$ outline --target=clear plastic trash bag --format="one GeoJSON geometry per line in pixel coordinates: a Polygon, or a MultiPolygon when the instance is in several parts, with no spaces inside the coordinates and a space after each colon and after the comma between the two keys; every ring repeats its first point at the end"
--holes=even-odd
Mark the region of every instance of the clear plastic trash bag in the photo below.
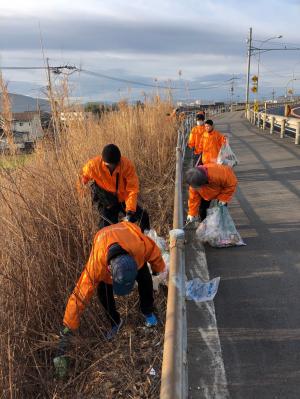
{"type": "Polygon", "coordinates": [[[226,165],[232,167],[232,168],[238,164],[238,160],[236,156],[232,150],[227,139],[226,141],[227,142],[223,144],[219,152],[216,163],[219,164],[226,165]]]}
{"type": "MultiPolygon", "coordinates": [[[[153,228],[145,233],[145,234],[153,240],[159,248],[166,266],[166,269],[162,272],[157,275],[152,275],[153,284],[153,288],[156,292],[158,289],[160,284],[165,285],[167,285],[168,281],[168,277],[170,261],[170,255],[168,249],[168,245],[166,241],[163,237],[158,236],[155,230],[153,228]]],[[[151,271],[151,267],[149,266],[150,271],[151,271]]]]}
{"type": "Polygon", "coordinates": [[[246,245],[242,239],[236,228],[232,218],[227,207],[225,206],[217,206],[207,210],[207,217],[202,221],[197,229],[196,233],[199,239],[203,242],[207,242],[213,247],[217,247],[219,248],[233,246],[239,246],[246,245]]]}

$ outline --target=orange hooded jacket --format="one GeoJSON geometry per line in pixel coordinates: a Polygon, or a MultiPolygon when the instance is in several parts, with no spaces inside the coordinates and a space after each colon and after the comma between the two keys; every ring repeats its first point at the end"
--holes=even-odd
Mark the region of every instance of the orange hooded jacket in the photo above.
{"type": "Polygon", "coordinates": [[[98,156],[88,161],[82,170],[82,181],[85,185],[89,180],[94,180],[98,186],[105,190],[117,195],[119,202],[125,201],[126,207],[126,211],[136,211],[137,203],[137,197],[139,190],[139,181],[133,163],[127,158],[122,156],[120,161],[113,173],[111,174],[108,168],[103,161],[102,157],[98,156]],[[117,174],[118,176],[118,191],[117,188],[117,174]]]}
{"type": "Polygon", "coordinates": [[[216,162],[219,152],[223,144],[226,143],[226,139],[224,135],[223,135],[219,132],[215,130],[211,131],[213,132],[208,132],[205,130],[202,136],[202,139],[197,149],[197,153],[202,153],[202,162],[203,164],[214,163],[216,162]]]}
{"type": "Polygon", "coordinates": [[[201,203],[201,198],[202,198],[208,201],[215,199],[225,202],[229,202],[231,199],[236,189],[237,185],[237,179],[231,167],[225,165],[221,165],[212,163],[210,164],[206,164],[205,167],[207,171],[208,177],[208,183],[204,185],[199,189],[193,189],[190,185],[189,189],[188,214],[192,216],[198,216],[199,212],[199,208],[201,203]]]}
{"type": "Polygon", "coordinates": [[[79,279],[73,292],[69,298],[65,312],[63,324],[73,330],[78,329],[80,322],[80,317],[99,283],[103,281],[108,284],[112,284],[112,280],[111,275],[108,269],[107,260],[108,249],[112,244],[117,243],[135,259],[139,269],[147,262],[149,262],[153,271],[157,272],[161,272],[166,268],[160,250],[153,240],[143,234],[138,226],[129,222],[120,222],[120,223],[105,227],[99,231],[95,236],[92,250],[88,261],[79,279]]]}
{"type": "Polygon", "coordinates": [[[205,128],[204,124],[202,125],[198,125],[194,127],[193,128],[190,133],[188,143],[189,148],[193,149],[194,147],[194,153],[196,154],[200,154],[200,147],[203,133],[205,132],[205,128]]]}

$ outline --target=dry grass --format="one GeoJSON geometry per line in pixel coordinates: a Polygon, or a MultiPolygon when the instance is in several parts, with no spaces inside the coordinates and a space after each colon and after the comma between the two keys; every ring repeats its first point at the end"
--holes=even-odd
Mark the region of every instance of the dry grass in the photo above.
{"type": "MultiPolygon", "coordinates": [[[[76,191],[76,183],[81,166],[90,158],[99,154],[104,144],[115,143],[120,147],[122,153],[134,161],[141,181],[141,202],[149,211],[153,226],[161,234],[167,233],[171,220],[173,199],[174,153],[176,138],[175,125],[165,116],[171,106],[161,102],[154,102],[146,105],[144,109],[122,105],[119,111],[107,113],[100,119],[73,120],[66,126],[60,126],[59,139],[55,149],[52,141],[40,143],[36,151],[25,165],[14,170],[8,169],[0,171],[0,249],[1,268],[0,276],[0,398],[158,398],[163,334],[163,325],[151,331],[145,329],[140,318],[136,291],[127,299],[119,302],[119,309],[126,319],[126,325],[118,339],[108,344],[103,337],[108,325],[95,296],[83,316],[78,335],[73,339],[72,364],[69,378],[64,382],[54,379],[52,361],[57,344],[57,333],[61,327],[65,304],[88,256],[98,217],[91,205],[89,195],[81,198],[76,191]],[[152,365],[157,373],[155,377],[148,376],[147,371],[152,365]]],[[[160,317],[164,322],[165,292],[160,291],[155,301],[160,317]]]]}

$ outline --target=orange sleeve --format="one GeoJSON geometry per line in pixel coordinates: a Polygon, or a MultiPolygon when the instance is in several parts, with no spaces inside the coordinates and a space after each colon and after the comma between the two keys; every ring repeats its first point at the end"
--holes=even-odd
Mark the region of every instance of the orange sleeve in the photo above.
{"type": "Polygon", "coordinates": [[[223,135],[221,135],[219,142],[221,148],[222,146],[222,145],[226,143],[227,140],[225,136],[223,135]]]}
{"type": "Polygon", "coordinates": [[[105,258],[103,250],[97,251],[94,244],[89,259],[69,299],[67,304],[63,321],[64,325],[68,327],[72,330],[76,330],[79,326],[80,322],[80,317],[86,306],[89,302],[92,296],[94,291],[98,284],[102,279],[102,275],[105,270],[105,266],[104,262],[105,258]]]}
{"type": "Polygon", "coordinates": [[[151,269],[155,272],[161,272],[165,270],[165,264],[160,250],[153,240],[146,236],[145,235],[146,253],[146,261],[150,263],[151,267],[151,269]]]}
{"type": "Polygon", "coordinates": [[[194,189],[190,186],[189,189],[188,209],[188,214],[192,216],[198,216],[199,212],[199,208],[201,203],[201,197],[198,191],[194,189]]]}
{"type": "Polygon", "coordinates": [[[85,184],[89,181],[94,179],[93,175],[93,171],[94,165],[93,158],[86,163],[82,169],[81,178],[83,184],[85,184]]]}
{"type": "Polygon", "coordinates": [[[131,163],[129,164],[127,172],[125,176],[126,182],[126,190],[128,193],[128,195],[125,201],[126,205],[126,211],[131,211],[135,212],[136,211],[137,203],[137,197],[139,190],[139,182],[138,177],[136,173],[134,165],[131,163]]]}
{"type": "Polygon", "coordinates": [[[220,194],[218,195],[217,199],[224,202],[229,202],[232,198],[233,195],[236,190],[237,184],[237,179],[234,173],[230,167],[225,167],[231,169],[227,170],[226,169],[225,177],[220,194]]]}
{"type": "Polygon", "coordinates": [[[190,133],[188,143],[188,147],[192,149],[193,148],[195,147],[195,136],[194,131],[195,133],[195,128],[193,128],[190,133]]]}

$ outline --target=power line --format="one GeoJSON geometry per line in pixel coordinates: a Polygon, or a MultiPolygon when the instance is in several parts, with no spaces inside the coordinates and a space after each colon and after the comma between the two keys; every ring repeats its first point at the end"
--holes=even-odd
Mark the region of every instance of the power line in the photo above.
{"type": "MultiPolygon", "coordinates": [[[[115,81],[126,83],[134,85],[139,85],[139,86],[155,88],[171,90],[185,90],[185,87],[173,87],[161,85],[156,85],[148,83],[140,82],[134,80],[130,80],[121,78],[119,78],[98,72],[95,72],[84,69],[79,69],[78,71],[84,73],[88,75],[102,78],[115,81]]],[[[220,84],[214,84],[206,86],[202,86],[197,88],[191,88],[188,90],[193,91],[205,89],[210,89],[220,87],[225,84],[229,81],[225,81],[220,84]]]]}
{"type": "MultiPolygon", "coordinates": [[[[117,77],[105,74],[101,72],[96,72],[84,69],[78,68],[76,66],[66,65],[60,66],[48,66],[52,73],[61,74],[64,69],[72,71],[72,73],[77,72],[81,72],[88,75],[101,78],[124,83],[134,85],[158,89],[175,90],[185,90],[185,87],[173,87],[164,85],[160,85],[143,82],[127,79],[117,77]]],[[[230,79],[220,82],[209,85],[201,86],[189,89],[189,91],[194,91],[207,90],[212,89],[219,88],[228,84],[232,80],[230,79]]],[[[22,66],[18,67],[14,66],[5,66],[0,68],[0,70],[48,70],[47,66],[22,66]]]]}

